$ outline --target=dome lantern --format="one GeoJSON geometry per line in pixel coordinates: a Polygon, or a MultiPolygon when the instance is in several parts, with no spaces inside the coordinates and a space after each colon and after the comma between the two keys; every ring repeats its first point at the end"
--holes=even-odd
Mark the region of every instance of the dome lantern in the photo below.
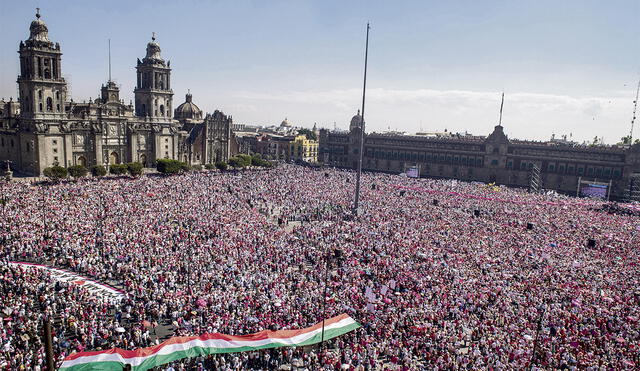
{"type": "Polygon", "coordinates": [[[39,8],[36,8],[37,12],[36,13],[36,20],[32,21],[30,28],[30,32],[29,41],[33,41],[47,43],[51,43],[48,37],[48,29],[44,21],[40,19],[41,17],[39,8]]]}

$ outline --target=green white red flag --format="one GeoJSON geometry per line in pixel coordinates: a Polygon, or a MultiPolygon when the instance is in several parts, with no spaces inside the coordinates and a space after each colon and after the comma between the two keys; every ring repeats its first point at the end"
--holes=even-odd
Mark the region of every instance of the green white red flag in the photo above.
{"type": "MultiPolygon", "coordinates": [[[[66,357],[59,371],[122,370],[125,365],[130,365],[133,371],[147,370],[154,367],[181,359],[213,354],[241,352],[280,347],[303,346],[319,343],[322,337],[322,322],[312,326],[307,328],[294,330],[264,331],[248,335],[235,336],[216,333],[210,333],[199,336],[187,337],[174,337],[156,346],[134,350],[126,350],[115,348],[103,351],[96,351],[76,353],[66,357]]],[[[362,326],[345,313],[324,321],[324,340],[335,338],[358,328],[362,326]]]]}

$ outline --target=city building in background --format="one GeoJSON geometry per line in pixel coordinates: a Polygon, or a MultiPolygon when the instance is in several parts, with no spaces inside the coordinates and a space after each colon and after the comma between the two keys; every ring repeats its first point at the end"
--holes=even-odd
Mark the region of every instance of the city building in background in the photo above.
{"type": "Polygon", "coordinates": [[[316,124],[312,129],[303,128],[293,125],[285,118],[280,125],[262,126],[238,125],[234,127],[234,135],[239,143],[241,149],[240,152],[248,154],[260,154],[264,159],[278,161],[313,163],[318,161],[317,157],[319,144],[317,139],[319,134],[316,124]]]}
{"type": "MultiPolygon", "coordinates": [[[[395,133],[369,133],[364,136],[363,170],[396,173],[406,173],[408,169],[417,167],[421,177],[449,178],[470,181],[479,181],[521,187],[556,190],[568,194],[581,195],[582,184],[607,185],[607,197],[614,199],[634,199],[640,201],[640,144],[608,146],[602,145],[581,145],[564,139],[545,142],[510,139],[506,136],[501,125],[497,125],[491,134],[485,137],[450,133],[435,135],[403,135],[395,133]]],[[[319,161],[328,166],[357,169],[361,124],[362,120],[358,112],[351,120],[349,132],[321,129],[319,137],[319,161]]]]}
{"type": "Polygon", "coordinates": [[[98,98],[79,103],[68,97],[68,85],[62,76],[61,47],[48,38],[48,28],[38,12],[30,27],[30,37],[19,45],[20,71],[18,78],[18,101],[0,101],[0,161],[10,161],[12,170],[21,175],[40,175],[45,168],[55,165],[65,166],[80,165],[87,166],[117,164],[127,162],[140,162],[146,167],[154,167],[156,159],[167,158],[185,161],[191,164],[212,163],[219,160],[226,161],[232,151],[232,118],[218,111],[205,115],[191,100],[191,94],[187,94],[187,101],[176,109],[174,118],[170,61],[165,61],[155,37],[147,44],[145,58],[136,60],[137,83],[134,90],[135,102],[125,103],[120,97],[120,88],[110,79],[102,86],[98,98]]]}
{"type": "Polygon", "coordinates": [[[290,160],[295,162],[299,162],[316,163],[318,159],[317,155],[318,151],[318,141],[310,139],[305,135],[298,135],[290,143],[290,160]]]}

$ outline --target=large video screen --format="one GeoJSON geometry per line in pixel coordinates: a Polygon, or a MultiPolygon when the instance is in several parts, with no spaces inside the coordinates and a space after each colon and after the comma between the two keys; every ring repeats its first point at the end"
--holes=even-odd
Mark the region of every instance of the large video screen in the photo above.
{"type": "Polygon", "coordinates": [[[608,187],[607,185],[595,184],[583,184],[581,187],[581,193],[580,191],[581,196],[585,197],[594,198],[606,199],[607,195],[608,187]]]}
{"type": "Polygon", "coordinates": [[[406,173],[407,177],[414,178],[419,178],[419,169],[416,167],[412,167],[408,169],[407,169],[406,173]]]}

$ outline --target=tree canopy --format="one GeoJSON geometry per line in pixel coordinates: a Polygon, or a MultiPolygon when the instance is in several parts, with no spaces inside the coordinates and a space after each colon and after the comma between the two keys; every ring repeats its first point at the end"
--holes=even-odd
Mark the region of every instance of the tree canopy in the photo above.
{"type": "Polygon", "coordinates": [[[59,180],[67,178],[68,174],[68,172],[66,168],[56,165],[55,166],[49,167],[44,169],[43,172],[44,176],[48,178],[49,180],[54,181],[59,181],[59,180]]]}
{"type": "Polygon", "coordinates": [[[298,130],[298,134],[301,135],[305,135],[308,140],[317,140],[317,136],[315,132],[309,129],[306,128],[302,128],[298,130]]]}

